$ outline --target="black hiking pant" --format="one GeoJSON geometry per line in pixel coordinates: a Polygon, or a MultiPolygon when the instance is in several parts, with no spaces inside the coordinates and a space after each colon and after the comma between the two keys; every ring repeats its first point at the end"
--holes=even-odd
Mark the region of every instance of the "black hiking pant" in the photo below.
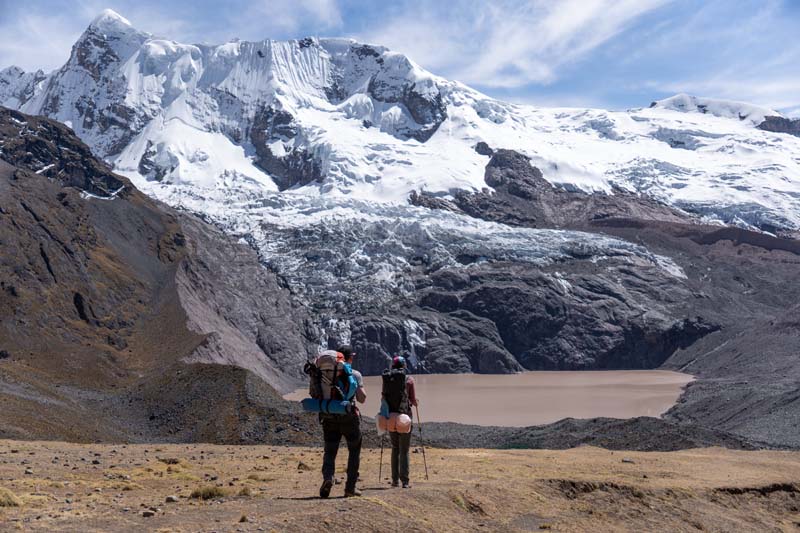
{"type": "Polygon", "coordinates": [[[390,432],[390,438],[392,446],[391,462],[392,480],[395,484],[399,480],[405,483],[409,483],[409,455],[411,436],[411,432],[407,433],[390,432]]]}
{"type": "Polygon", "coordinates": [[[323,479],[333,481],[335,472],[335,462],[342,436],[346,439],[348,452],[346,491],[351,491],[355,488],[359,473],[362,439],[359,415],[327,415],[322,420],[324,439],[324,453],[322,469],[323,479]]]}

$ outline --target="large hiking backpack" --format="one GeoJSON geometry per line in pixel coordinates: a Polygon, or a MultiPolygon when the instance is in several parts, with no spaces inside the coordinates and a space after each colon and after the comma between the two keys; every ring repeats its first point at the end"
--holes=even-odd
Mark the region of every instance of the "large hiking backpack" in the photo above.
{"type": "Polygon", "coordinates": [[[352,401],[355,396],[358,383],[352,372],[351,365],[342,361],[337,351],[328,350],[323,352],[313,361],[307,362],[304,368],[304,372],[309,375],[309,395],[314,402],[303,400],[303,405],[306,410],[317,412],[324,412],[334,414],[343,414],[342,411],[349,413],[353,411],[352,401]]]}
{"type": "Polygon", "coordinates": [[[404,369],[392,369],[383,371],[382,380],[383,380],[382,393],[383,400],[387,403],[390,413],[399,413],[409,415],[411,414],[411,408],[408,396],[406,384],[406,373],[404,369]]]}

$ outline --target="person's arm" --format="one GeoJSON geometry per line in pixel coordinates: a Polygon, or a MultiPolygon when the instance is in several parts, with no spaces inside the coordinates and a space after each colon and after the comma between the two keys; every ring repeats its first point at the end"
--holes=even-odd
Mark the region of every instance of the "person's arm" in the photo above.
{"type": "Polygon", "coordinates": [[[413,406],[417,406],[418,402],[415,391],[415,383],[413,377],[408,377],[406,382],[407,392],[410,404],[413,406]]]}
{"type": "Polygon", "coordinates": [[[366,399],[366,394],[364,386],[363,377],[361,373],[357,371],[354,371],[354,375],[356,378],[358,385],[355,396],[358,403],[365,403],[366,399]]]}

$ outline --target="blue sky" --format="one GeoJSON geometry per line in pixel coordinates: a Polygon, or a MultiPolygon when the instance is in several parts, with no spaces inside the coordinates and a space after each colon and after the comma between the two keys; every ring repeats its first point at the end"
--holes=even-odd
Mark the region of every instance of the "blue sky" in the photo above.
{"type": "Polygon", "coordinates": [[[235,37],[252,40],[267,38],[282,39],[309,36],[348,36],[403,52],[434,73],[469,84],[486,93],[505,100],[551,106],[593,106],[617,109],[647,105],[650,101],[680,92],[753,102],[800,115],[800,0],[500,0],[396,1],[338,0],[183,0],[170,2],[154,0],[0,0],[0,68],[14,63],[26,69],[55,69],[67,59],[71,45],[95,15],[108,6],[129,19],[137,28],[182,42],[220,43],[235,37]]]}

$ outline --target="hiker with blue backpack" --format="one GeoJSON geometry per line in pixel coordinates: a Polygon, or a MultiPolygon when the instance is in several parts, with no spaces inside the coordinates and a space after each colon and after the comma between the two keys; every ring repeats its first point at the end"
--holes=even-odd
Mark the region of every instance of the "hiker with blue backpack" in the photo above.
{"type": "Polygon", "coordinates": [[[322,470],[323,480],[319,493],[321,498],[328,498],[334,483],[335,462],[342,436],[346,439],[348,451],[347,476],[344,497],[360,496],[361,492],[356,488],[359,472],[362,437],[360,427],[360,414],[355,402],[363,404],[366,400],[362,374],[351,368],[355,353],[350,346],[342,346],[337,351],[329,350],[320,353],[314,361],[307,363],[304,370],[310,377],[309,393],[311,397],[303,400],[302,405],[306,411],[317,412],[323,429],[324,439],[324,453],[322,470]]]}

